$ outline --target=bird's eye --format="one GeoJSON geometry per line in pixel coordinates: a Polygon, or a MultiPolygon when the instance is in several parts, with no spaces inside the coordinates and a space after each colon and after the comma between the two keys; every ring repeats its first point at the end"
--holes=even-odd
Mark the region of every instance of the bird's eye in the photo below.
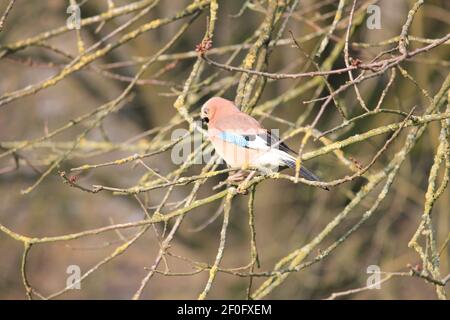
{"type": "Polygon", "coordinates": [[[209,119],[207,117],[203,117],[205,118],[202,118],[203,122],[208,123],[209,123],[209,119]]]}

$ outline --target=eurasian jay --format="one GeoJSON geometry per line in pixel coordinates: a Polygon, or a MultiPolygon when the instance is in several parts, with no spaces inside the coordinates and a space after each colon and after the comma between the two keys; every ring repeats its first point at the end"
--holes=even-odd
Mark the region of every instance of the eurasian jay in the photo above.
{"type": "MultiPolygon", "coordinates": [[[[208,137],[217,152],[231,168],[245,168],[254,167],[264,170],[284,169],[288,167],[292,168],[296,168],[296,158],[297,154],[284,143],[275,135],[263,128],[258,121],[249,115],[239,110],[231,101],[218,97],[213,97],[204,104],[201,109],[201,118],[203,122],[207,123],[208,129],[208,137]]],[[[300,175],[306,179],[313,181],[320,181],[318,177],[302,165],[300,169],[300,175]]]]}

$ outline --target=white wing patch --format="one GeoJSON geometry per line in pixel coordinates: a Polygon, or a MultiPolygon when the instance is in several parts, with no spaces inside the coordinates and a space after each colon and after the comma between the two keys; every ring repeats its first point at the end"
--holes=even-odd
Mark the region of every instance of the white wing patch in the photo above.
{"type": "Polygon", "coordinates": [[[264,139],[264,136],[260,135],[252,135],[253,139],[248,141],[247,146],[248,148],[260,150],[269,150],[270,148],[270,146],[268,144],[266,139],[264,139]]]}

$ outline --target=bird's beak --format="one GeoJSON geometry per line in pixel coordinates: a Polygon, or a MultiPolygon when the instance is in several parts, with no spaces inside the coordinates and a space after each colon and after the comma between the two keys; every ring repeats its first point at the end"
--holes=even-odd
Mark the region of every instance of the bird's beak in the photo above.
{"type": "Polygon", "coordinates": [[[202,115],[201,118],[202,124],[208,124],[209,122],[209,121],[208,117],[202,115]]]}
{"type": "Polygon", "coordinates": [[[203,105],[200,111],[200,116],[202,123],[202,125],[205,125],[209,123],[208,112],[208,108],[204,105],[203,105]]]}

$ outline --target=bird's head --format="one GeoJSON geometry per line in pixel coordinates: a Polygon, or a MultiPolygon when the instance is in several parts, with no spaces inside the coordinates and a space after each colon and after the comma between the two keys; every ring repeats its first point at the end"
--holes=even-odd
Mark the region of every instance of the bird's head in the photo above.
{"type": "Polygon", "coordinates": [[[230,112],[237,111],[238,110],[234,103],[226,99],[219,97],[213,97],[204,103],[201,109],[200,115],[202,122],[209,124],[213,122],[220,115],[224,115],[230,112]]]}
{"type": "Polygon", "coordinates": [[[210,109],[206,102],[202,107],[201,110],[200,115],[202,122],[208,124],[209,122],[210,117],[210,113],[209,111],[210,109]]]}

